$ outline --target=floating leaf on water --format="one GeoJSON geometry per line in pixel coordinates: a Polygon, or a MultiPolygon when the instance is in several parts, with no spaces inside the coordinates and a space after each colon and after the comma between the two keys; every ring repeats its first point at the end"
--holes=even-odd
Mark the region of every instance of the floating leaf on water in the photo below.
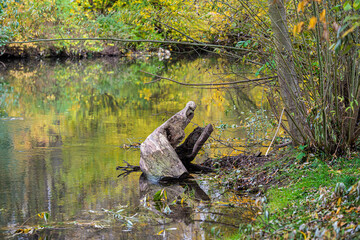
{"type": "Polygon", "coordinates": [[[177,228],[168,228],[165,230],[177,230],[177,228]]]}

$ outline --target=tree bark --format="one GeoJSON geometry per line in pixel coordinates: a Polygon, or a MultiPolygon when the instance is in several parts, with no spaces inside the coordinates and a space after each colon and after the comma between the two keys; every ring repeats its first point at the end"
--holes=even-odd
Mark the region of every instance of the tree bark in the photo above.
{"type": "Polygon", "coordinates": [[[287,26],[286,14],[284,4],[284,0],[268,0],[269,8],[269,14],[271,21],[272,29],[274,34],[276,57],[277,72],[280,86],[280,92],[287,111],[287,117],[289,124],[289,132],[295,144],[300,144],[304,143],[304,139],[301,133],[303,131],[302,116],[302,112],[305,108],[301,102],[299,85],[295,69],[294,61],[292,53],[292,45],[287,26]]]}
{"type": "Polygon", "coordinates": [[[163,124],[152,132],[140,146],[141,153],[140,162],[140,168],[147,178],[153,181],[158,181],[184,178],[188,176],[188,171],[194,169],[198,171],[210,171],[206,168],[202,169],[202,167],[191,163],[205,142],[209,137],[213,129],[211,123],[204,128],[198,127],[192,132],[181,146],[177,147],[178,144],[184,139],[185,135],[184,130],[193,117],[196,106],[194,102],[191,101],[187,103],[185,108],[174,115],[163,124]]]}
{"type": "Polygon", "coordinates": [[[204,128],[198,127],[194,129],[194,130],[186,139],[182,145],[178,146],[175,150],[180,159],[186,168],[189,170],[188,168],[190,165],[203,145],[210,136],[213,130],[213,125],[209,124],[204,128]]]}

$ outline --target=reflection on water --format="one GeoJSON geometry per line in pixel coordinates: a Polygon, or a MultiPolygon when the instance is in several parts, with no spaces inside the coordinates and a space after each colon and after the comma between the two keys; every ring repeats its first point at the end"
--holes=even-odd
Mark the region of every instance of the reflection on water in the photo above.
{"type": "MultiPolygon", "coordinates": [[[[156,80],[151,76],[144,74],[141,70],[191,83],[231,81],[221,75],[227,71],[224,67],[228,63],[223,59],[203,58],[191,60],[179,60],[171,62],[161,62],[156,59],[132,62],[116,59],[104,59],[75,61],[44,61],[5,63],[8,67],[0,75],[0,227],[4,228],[21,225],[24,221],[31,218],[26,224],[36,224],[39,219],[30,217],[45,211],[51,215],[51,220],[58,222],[74,221],[78,219],[83,211],[107,209],[113,209],[120,205],[127,205],[134,208],[140,205],[139,173],[134,173],[124,178],[117,179],[116,167],[124,160],[134,165],[138,165],[140,153],[138,148],[126,148],[122,146],[141,142],[157,127],[174,113],[183,108],[189,100],[195,101],[198,105],[193,122],[202,126],[208,123],[218,125],[224,122],[238,125],[239,119],[235,112],[244,112],[258,108],[261,104],[261,89],[255,90],[240,89],[236,90],[186,87],[171,82],[161,81],[145,84],[156,80]],[[235,111],[225,111],[229,109],[237,109],[235,111]]],[[[207,234],[200,224],[191,225],[199,235],[203,236],[207,234]]],[[[233,131],[232,135],[241,138],[246,134],[244,130],[238,128],[233,131]]],[[[111,238],[113,229],[99,235],[111,238]]],[[[186,131],[190,132],[197,126],[190,124],[186,131]]],[[[207,154],[214,154],[214,150],[207,150],[207,154]]]]}

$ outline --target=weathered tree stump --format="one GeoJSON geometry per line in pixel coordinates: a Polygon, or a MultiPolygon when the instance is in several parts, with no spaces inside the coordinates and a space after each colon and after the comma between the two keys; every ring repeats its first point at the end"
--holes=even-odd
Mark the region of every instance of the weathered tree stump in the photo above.
{"type": "Polygon", "coordinates": [[[175,150],[179,157],[182,162],[187,169],[190,167],[191,163],[195,158],[197,154],[203,145],[210,136],[213,130],[213,125],[209,124],[204,128],[198,127],[194,129],[194,130],[186,139],[182,145],[178,146],[175,150]]]}
{"type": "Polygon", "coordinates": [[[181,146],[177,147],[178,144],[184,139],[185,135],[184,130],[193,117],[196,104],[191,101],[187,103],[185,108],[174,115],[164,123],[152,132],[140,146],[141,153],[140,162],[140,168],[147,178],[155,181],[173,179],[180,179],[188,176],[188,171],[187,167],[194,165],[190,163],[194,158],[213,130],[212,124],[210,124],[204,128],[197,127],[189,136],[181,146]]]}

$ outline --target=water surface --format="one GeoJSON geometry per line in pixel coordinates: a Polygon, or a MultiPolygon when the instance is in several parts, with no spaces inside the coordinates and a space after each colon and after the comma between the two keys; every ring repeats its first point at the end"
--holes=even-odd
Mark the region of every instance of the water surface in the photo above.
{"type": "MultiPolygon", "coordinates": [[[[138,166],[140,153],[137,147],[153,130],[186,105],[187,101],[195,101],[198,106],[193,120],[185,132],[190,133],[197,125],[203,126],[211,122],[214,126],[229,125],[240,125],[241,113],[255,111],[261,107],[264,101],[262,88],[251,89],[245,88],[233,89],[223,88],[183,86],[169,81],[160,81],[142,71],[173,78],[178,81],[190,83],[205,83],[239,80],[234,74],[229,74],[229,62],[223,59],[204,57],[203,58],[162,61],[154,59],[131,61],[124,59],[104,59],[73,61],[68,60],[22,61],[5,63],[7,68],[1,72],[0,83],[0,228],[4,230],[19,226],[27,220],[26,224],[37,224],[40,220],[33,215],[43,212],[48,212],[52,222],[64,222],[95,221],[96,217],[89,215],[89,212],[116,208],[127,205],[131,209],[137,209],[144,204],[140,201],[143,196],[140,173],[135,173],[123,178],[117,178],[116,166],[124,165],[123,160],[138,166]]],[[[123,232],[123,228],[87,229],[82,237],[117,239],[120,233],[125,238],[165,238],[165,233],[156,235],[162,229],[168,229],[173,239],[206,239],[216,233],[209,230],[220,221],[221,215],[195,213],[191,210],[188,216],[177,221],[146,227],[147,231],[123,232]]],[[[77,229],[45,232],[50,237],[68,239],[74,238],[81,232],[77,229]]],[[[217,129],[213,134],[221,137],[244,139],[247,133],[243,128],[235,128],[228,134],[217,129]]],[[[199,182],[199,187],[215,201],[221,200],[218,193],[209,191],[206,183],[199,182]]],[[[230,150],[210,148],[202,152],[202,157],[218,155],[230,150]]],[[[223,212],[227,208],[214,210],[200,203],[196,207],[204,208],[203,212],[223,212]]],[[[251,76],[251,68],[236,66],[236,71],[243,72],[247,77],[251,76]]],[[[224,229],[235,229],[223,224],[224,229]]],[[[152,186],[160,190],[164,186],[152,186]]],[[[240,222],[242,216],[237,216],[240,222]]]]}

